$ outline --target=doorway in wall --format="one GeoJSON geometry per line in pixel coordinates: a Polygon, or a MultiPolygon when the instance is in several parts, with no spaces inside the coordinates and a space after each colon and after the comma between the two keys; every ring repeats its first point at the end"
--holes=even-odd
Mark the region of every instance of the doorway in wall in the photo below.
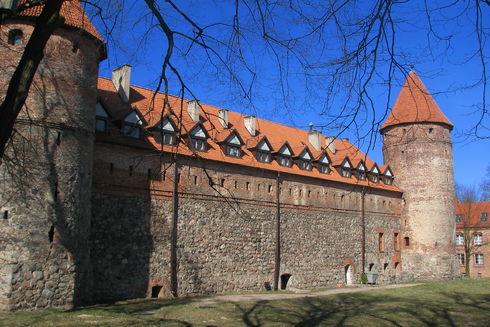
{"type": "Polygon", "coordinates": [[[151,297],[154,298],[158,298],[161,291],[163,287],[160,285],[156,285],[152,287],[151,292],[151,297]]]}
{"type": "Polygon", "coordinates": [[[289,280],[291,276],[291,274],[282,274],[281,277],[281,283],[280,288],[283,290],[285,290],[287,286],[289,280]]]}
{"type": "Polygon", "coordinates": [[[348,285],[352,285],[353,283],[353,270],[352,265],[349,264],[344,267],[345,271],[345,284],[348,285]]]}

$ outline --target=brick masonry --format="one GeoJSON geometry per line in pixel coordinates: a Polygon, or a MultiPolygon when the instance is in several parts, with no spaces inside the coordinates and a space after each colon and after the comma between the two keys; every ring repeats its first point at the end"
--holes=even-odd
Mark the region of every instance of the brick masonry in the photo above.
{"type": "MultiPolygon", "coordinates": [[[[6,154],[7,158],[0,167],[0,205],[3,213],[8,211],[8,219],[0,220],[0,309],[38,308],[52,306],[72,307],[90,297],[91,287],[87,287],[91,273],[89,255],[90,207],[94,121],[98,67],[98,56],[95,44],[75,31],[59,30],[50,39],[45,50],[45,55],[38,69],[25,108],[21,113],[15,127],[17,132],[6,154]]],[[[0,89],[5,90],[33,28],[30,24],[5,23],[1,25],[1,46],[4,51],[0,51],[0,89]],[[11,28],[23,31],[23,42],[19,45],[7,45],[8,32],[11,28]]]]}
{"type": "Polygon", "coordinates": [[[387,128],[383,131],[384,141],[383,151],[385,163],[389,164],[396,176],[395,182],[404,192],[403,199],[402,224],[404,237],[409,237],[410,245],[403,251],[402,262],[405,278],[410,279],[420,279],[449,278],[458,275],[458,266],[455,260],[455,250],[454,189],[452,147],[450,133],[451,129],[445,125],[430,123],[420,123],[409,125],[399,125],[387,128]]]}

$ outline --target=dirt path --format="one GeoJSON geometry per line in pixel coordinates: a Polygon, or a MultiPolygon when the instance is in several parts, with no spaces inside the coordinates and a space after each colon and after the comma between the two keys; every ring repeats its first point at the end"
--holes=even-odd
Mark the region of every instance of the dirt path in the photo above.
{"type": "Polygon", "coordinates": [[[396,284],[398,285],[377,286],[355,287],[351,287],[339,288],[322,291],[299,291],[296,293],[270,293],[250,294],[220,295],[202,299],[193,303],[197,306],[205,306],[222,302],[243,302],[266,301],[287,299],[291,299],[311,297],[319,297],[331,295],[350,293],[368,292],[370,291],[390,289],[413,287],[422,284],[396,284]]]}

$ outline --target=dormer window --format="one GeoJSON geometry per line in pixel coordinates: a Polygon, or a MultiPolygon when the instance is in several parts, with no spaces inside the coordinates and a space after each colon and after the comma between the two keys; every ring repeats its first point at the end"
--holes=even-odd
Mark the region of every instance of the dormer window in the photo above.
{"type": "Polygon", "coordinates": [[[461,214],[456,214],[456,219],[455,217],[456,223],[458,223],[462,222],[463,218],[463,215],[461,214]]]}
{"type": "Polygon", "coordinates": [[[331,163],[328,157],[325,153],[323,153],[318,160],[318,168],[319,172],[323,174],[327,174],[331,172],[330,165],[331,163]]]}
{"type": "Polygon", "coordinates": [[[225,141],[225,152],[227,156],[238,157],[242,156],[241,155],[241,147],[243,143],[242,142],[236,133],[237,132],[233,132],[225,141]]]}
{"type": "Polygon", "coordinates": [[[103,133],[107,132],[108,128],[108,119],[109,117],[105,109],[101,103],[97,101],[96,108],[96,115],[95,130],[98,132],[103,132],[103,133]]]}
{"type": "Polygon", "coordinates": [[[271,153],[271,148],[267,141],[264,138],[263,140],[259,142],[255,149],[255,152],[257,161],[266,163],[270,163],[272,158],[271,153]]]}
{"type": "Polygon", "coordinates": [[[483,222],[487,222],[488,220],[488,212],[482,212],[480,216],[480,221],[483,222]]]}
{"type": "Polygon", "coordinates": [[[143,124],[143,123],[140,118],[136,112],[137,111],[133,111],[129,114],[128,114],[124,120],[123,125],[123,134],[126,136],[136,139],[140,139],[141,137],[141,128],[143,124]]]}
{"type": "Polygon", "coordinates": [[[356,170],[357,178],[360,180],[365,180],[366,178],[366,169],[364,163],[361,161],[358,166],[356,170]]]}
{"type": "Polygon", "coordinates": [[[352,176],[352,167],[349,161],[350,160],[345,159],[341,166],[340,170],[341,172],[342,177],[349,178],[352,176]]]}
{"type": "Polygon", "coordinates": [[[297,163],[299,168],[303,170],[308,170],[308,171],[312,169],[312,157],[310,152],[306,149],[304,149],[298,157],[298,159],[297,163]]]}
{"type": "Polygon", "coordinates": [[[208,136],[206,132],[203,128],[202,125],[198,124],[189,132],[190,140],[189,138],[190,147],[197,151],[206,151],[207,149],[207,140],[208,136]]]}
{"type": "Polygon", "coordinates": [[[383,182],[387,185],[391,185],[393,184],[393,180],[394,178],[392,173],[390,169],[387,169],[384,174],[383,178],[383,182]]]}
{"type": "Polygon", "coordinates": [[[277,161],[279,165],[287,167],[291,167],[292,163],[292,153],[290,149],[287,145],[285,145],[278,151],[277,156],[277,161]]]}
{"type": "Polygon", "coordinates": [[[172,122],[168,117],[164,117],[160,123],[158,127],[159,136],[161,137],[161,141],[163,144],[170,145],[175,145],[176,143],[176,128],[172,122]]]}
{"type": "Polygon", "coordinates": [[[377,183],[379,180],[379,170],[377,166],[378,165],[374,165],[374,166],[371,170],[368,175],[369,181],[377,183]]]}

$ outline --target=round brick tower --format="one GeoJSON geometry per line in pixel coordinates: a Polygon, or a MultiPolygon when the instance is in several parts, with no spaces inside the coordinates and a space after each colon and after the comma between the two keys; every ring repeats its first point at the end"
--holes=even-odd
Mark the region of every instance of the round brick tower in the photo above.
{"type": "Polygon", "coordinates": [[[411,71],[390,114],[380,130],[384,140],[383,151],[384,161],[394,172],[396,185],[403,191],[404,207],[402,214],[402,278],[406,280],[417,279],[439,279],[450,278],[456,275],[458,271],[455,254],[454,239],[455,232],[454,205],[454,187],[451,133],[453,126],[436,104],[431,95],[415,73],[411,71]]]}
{"type": "MultiPolygon", "coordinates": [[[[90,300],[90,274],[89,237],[91,213],[91,188],[95,111],[97,95],[96,90],[99,63],[105,56],[103,40],[86,16],[79,2],[74,0],[69,0],[63,3],[61,14],[65,19],[64,26],[56,30],[47,43],[44,54],[32,84],[26,103],[15,124],[15,131],[0,167],[0,309],[13,309],[54,306],[70,307],[90,300]]],[[[0,25],[0,101],[4,97],[8,84],[33,30],[36,18],[41,13],[42,5],[25,10],[16,16],[5,16],[0,25]]]]}

